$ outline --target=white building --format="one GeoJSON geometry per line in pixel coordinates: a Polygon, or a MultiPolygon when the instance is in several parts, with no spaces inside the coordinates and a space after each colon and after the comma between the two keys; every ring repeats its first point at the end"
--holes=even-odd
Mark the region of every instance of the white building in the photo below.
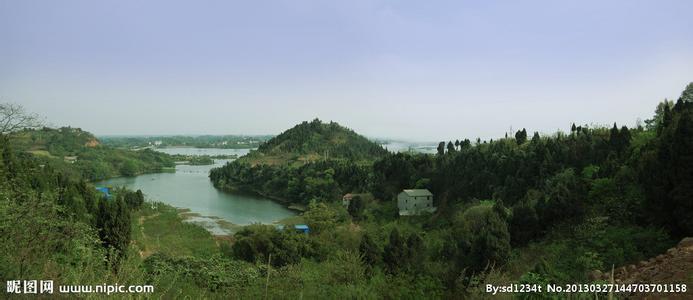
{"type": "Polygon", "coordinates": [[[406,189],[397,195],[397,200],[400,216],[417,215],[425,212],[429,212],[431,213],[436,211],[436,207],[433,206],[433,195],[428,189],[406,189]]]}
{"type": "Polygon", "coordinates": [[[346,194],[345,194],[342,199],[342,204],[344,207],[348,207],[351,201],[352,200],[354,195],[350,193],[346,194]]]}

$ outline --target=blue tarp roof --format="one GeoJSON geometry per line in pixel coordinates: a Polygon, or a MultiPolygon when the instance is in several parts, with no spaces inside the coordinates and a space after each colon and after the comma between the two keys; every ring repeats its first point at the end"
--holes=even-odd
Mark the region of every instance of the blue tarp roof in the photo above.
{"type": "Polygon", "coordinates": [[[108,198],[112,197],[111,196],[109,192],[111,190],[107,187],[96,187],[96,190],[102,193],[108,198]]]}
{"type": "Polygon", "coordinates": [[[293,226],[296,228],[294,229],[307,230],[310,228],[306,225],[302,224],[298,225],[293,226]]]}

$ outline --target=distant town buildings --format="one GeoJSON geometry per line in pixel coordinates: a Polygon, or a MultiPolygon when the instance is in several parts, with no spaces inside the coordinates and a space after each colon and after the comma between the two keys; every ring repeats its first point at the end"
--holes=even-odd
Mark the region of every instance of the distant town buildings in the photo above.
{"type": "Polygon", "coordinates": [[[397,195],[397,202],[400,216],[418,215],[425,212],[431,213],[436,211],[436,207],[433,206],[433,195],[428,189],[406,189],[397,195]]]}

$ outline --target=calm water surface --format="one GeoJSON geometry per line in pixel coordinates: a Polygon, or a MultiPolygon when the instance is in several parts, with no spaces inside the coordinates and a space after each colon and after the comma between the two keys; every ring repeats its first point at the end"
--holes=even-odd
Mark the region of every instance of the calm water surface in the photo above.
{"type": "MultiPolygon", "coordinates": [[[[158,201],[180,208],[186,208],[203,216],[214,216],[235,224],[244,225],[255,223],[271,223],[295,214],[283,206],[266,198],[250,195],[228,193],[215,189],[207,176],[211,168],[223,166],[228,160],[215,160],[215,165],[203,166],[177,165],[174,173],[164,173],[148,174],[132,177],[124,177],[111,179],[95,183],[99,186],[124,186],[133,190],[141,189],[149,200],[158,201]]],[[[172,154],[203,155],[236,154],[240,156],[248,153],[249,149],[214,149],[192,148],[166,148],[156,150],[172,154]]],[[[221,233],[216,229],[209,229],[214,233],[221,233]]]]}

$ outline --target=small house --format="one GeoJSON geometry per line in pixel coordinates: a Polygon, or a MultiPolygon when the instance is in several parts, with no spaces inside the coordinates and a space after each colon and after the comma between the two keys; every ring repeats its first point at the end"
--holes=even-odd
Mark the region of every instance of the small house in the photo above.
{"type": "Polygon", "coordinates": [[[397,202],[400,216],[417,215],[425,212],[429,212],[431,213],[436,211],[436,209],[433,205],[433,195],[428,189],[406,189],[397,195],[397,202]]]}
{"type": "Polygon", "coordinates": [[[305,234],[308,234],[310,231],[308,226],[304,224],[296,224],[298,225],[294,225],[294,229],[299,232],[301,232],[305,234]]]}
{"type": "Polygon", "coordinates": [[[64,161],[69,163],[73,163],[77,161],[78,157],[76,156],[64,156],[64,161]]]}
{"type": "Polygon", "coordinates": [[[352,200],[354,195],[350,193],[346,194],[345,194],[342,199],[342,204],[344,207],[348,207],[351,201],[352,200]]]}
{"type": "Polygon", "coordinates": [[[96,190],[104,195],[105,197],[110,199],[111,198],[110,189],[107,187],[96,187],[96,190]]]}

